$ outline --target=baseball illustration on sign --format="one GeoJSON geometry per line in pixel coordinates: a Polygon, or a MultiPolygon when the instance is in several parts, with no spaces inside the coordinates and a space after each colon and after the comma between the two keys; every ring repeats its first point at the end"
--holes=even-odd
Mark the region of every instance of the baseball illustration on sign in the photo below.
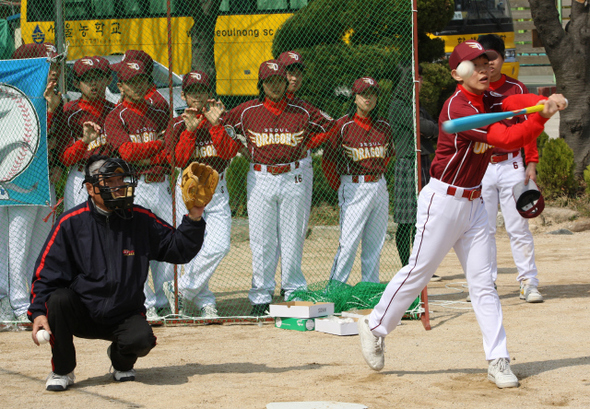
{"type": "Polygon", "coordinates": [[[27,169],[33,160],[38,149],[40,140],[40,134],[39,119],[31,101],[22,91],[11,85],[0,83],[0,122],[3,128],[12,130],[0,137],[0,200],[10,200],[8,189],[22,193],[27,193],[36,189],[38,184],[30,186],[19,186],[12,182],[27,169]]]}

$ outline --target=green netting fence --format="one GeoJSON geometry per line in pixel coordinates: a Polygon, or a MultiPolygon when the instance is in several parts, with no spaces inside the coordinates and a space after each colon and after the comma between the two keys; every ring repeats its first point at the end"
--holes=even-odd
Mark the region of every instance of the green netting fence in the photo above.
{"type": "MultiPolygon", "coordinates": [[[[0,322],[25,320],[34,268],[52,225],[63,213],[88,201],[88,194],[83,184],[84,166],[92,153],[125,158],[139,174],[134,202],[147,208],[172,225],[178,224],[186,212],[177,184],[181,169],[193,160],[211,164],[222,176],[212,203],[206,209],[207,233],[201,253],[187,265],[152,263],[145,291],[148,316],[151,320],[228,318],[264,316],[267,304],[287,300],[333,301],[337,312],[360,307],[373,308],[391,277],[407,262],[413,238],[418,188],[416,146],[416,89],[414,19],[412,1],[268,0],[167,1],[157,0],[63,0],[58,8],[52,0],[21,0],[20,36],[14,46],[55,44],[52,62],[43,70],[25,76],[24,83],[41,84],[41,92],[32,96],[23,85],[18,96],[6,87],[0,89],[1,115],[27,99],[37,103],[37,145],[19,138],[27,124],[18,112],[14,118],[0,117],[2,137],[0,183],[0,322]],[[224,138],[230,138],[238,149],[229,156],[213,139],[211,119],[184,112],[193,106],[202,114],[203,98],[222,101],[226,109],[219,118],[224,138]],[[282,79],[276,91],[264,87],[273,81],[258,81],[262,62],[279,59],[287,77],[270,65],[266,68],[282,79]],[[368,100],[378,84],[375,107],[362,107],[352,86],[359,78],[368,90],[357,93],[368,100]],[[100,62],[97,55],[119,70],[98,75],[100,62]],[[149,85],[137,85],[127,71],[138,69],[149,85]],[[89,120],[99,126],[93,131],[83,127],[89,120]],[[57,82],[42,96],[53,77],[57,82]],[[17,156],[24,145],[28,154],[17,156]],[[337,191],[329,184],[341,183],[337,191]]],[[[38,57],[38,48],[31,47],[17,61],[38,57]]],[[[409,314],[415,318],[421,310],[418,299],[409,314]]]]}

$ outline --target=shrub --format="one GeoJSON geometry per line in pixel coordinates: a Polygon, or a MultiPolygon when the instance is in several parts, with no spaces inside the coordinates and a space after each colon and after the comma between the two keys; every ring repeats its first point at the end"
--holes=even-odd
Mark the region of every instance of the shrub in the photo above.
{"type": "Polygon", "coordinates": [[[423,73],[423,81],[420,93],[420,105],[434,118],[438,118],[440,112],[447,98],[453,93],[456,88],[456,82],[451,76],[451,70],[449,69],[448,62],[445,61],[440,63],[422,63],[423,73]]]}
{"type": "Polygon", "coordinates": [[[543,190],[543,195],[549,199],[555,198],[562,195],[570,196],[574,194],[576,186],[575,187],[574,169],[575,165],[573,151],[567,144],[564,139],[559,138],[557,139],[549,139],[542,150],[542,154],[537,168],[538,172],[538,181],[543,190]]]}

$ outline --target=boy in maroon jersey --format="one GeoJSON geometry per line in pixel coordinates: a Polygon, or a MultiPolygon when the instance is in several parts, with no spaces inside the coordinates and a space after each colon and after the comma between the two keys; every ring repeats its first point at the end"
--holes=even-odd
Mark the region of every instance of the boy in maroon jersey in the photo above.
{"type": "MultiPolygon", "coordinates": [[[[133,165],[138,177],[136,192],[136,202],[152,211],[167,222],[172,224],[172,201],[170,185],[167,177],[170,173],[168,154],[164,148],[164,136],[169,119],[169,111],[159,109],[147,102],[145,97],[153,85],[148,69],[142,60],[126,60],[112,67],[117,70],[119,88],[124,100],[112,110],[105,120],[105,131],[108,144],[123,159],[133,165]]],[[[152,320],[170,313],[168,301],[163,290],[163,283],[173,278],[173,265],[156,261],[151,261],[151,267],[153,282],[153,291],[147,281],[145,287],[148,318],[152,320]]]]}
{"type": "MultiPolygon", "coordinates": [[[[116,72],[118,68],[123,62],[131,60],[137,60],[143,62],[145,67],[146,72],[153,80],[153,72],[154,62],[151,56],[144,51],[140,50],[126,50],[123,56],[121,62],[113,65],[113,68],[116,72]]],[[[168,102],[158,91],[153,81],[145,96],[146,101],[152,105],[155,108],[160,110],[170,112],[170,107],[168,102]]]]}
{"type": "Polygon", "coordinates": [[[306,288],[306,282],[301,267],[303,248],[311,204],[312,172],[311,158],[308,152],[308,144],[315,136],[326,132],[325,128],[313,122],[311,112],[297,102],[291,102],[284,96],[288,85],[284,66],[278,60],[270,60],[262,63],[259,69],[259,83],[260,97],[240,105],[229,112],[222,120],[231,137],[241,134],[245,137],[246,149],[252,163],[248,175],[248,210],[250,229],[250,243],[253,255],[253,284],[249,294],[253,315],[265,315],[272,298],[275,287],[275,274],[279,257],[281,258],[282,287],[287,299],[293,291],[306,288]]]}
{"type": "MultiPolygon", "coordinates": [[[[211,202],[207,205],[203,216],[208,225],[203,246],[198,255],[184,266],[185,274],[178,280],[179,300],[179,313],[195,317],[194,305],[202,318],[218,318],[215,296],[209,289],[208,282],[218,266],[230,249],[231,216],[225,171],[238,150],[238,146],[225,133],[224,127],[219,123],[219,118],[226,110],[220,101],[210,100],[211,88],[209,77],[202,71],[191,71],[183,77],[182,97],[187,103],[188,107],[182,115],[170,121],[166,134],[166,145],[169,150],[171,158],[174,153],[174,165],[184,169],[192,160],[209,165],[219,173],[219,182],[211,202]]],[[[176,189],[176,203],[177,221],[187,212],[182,196],[181,181],[183,175],[179,173],[176,189]]],[[[164,288],[172,308],[174,306],[173,291],[173,282],[165,282],[164,288]]]]}
{"type": "Polygon", "coordinates": [[[325,112],[296,96],[296,94],[301,88],[303,84],[303,77],[305,69],[305,65],[303,61],[303,57],[298,53],[294,51],[289,51],[281,54],[278,59],[285,67],[288,85],[285,95],[288,100],[301,106],[308,110],[312,116],[311,121],[324,129],[325,133],[316,135],[308,142],[307,146],[308,150],[320,146],[328,137],[327,132],[335,125],[335,121],[325,112]]]}
{"type": "Polygon", "coordinates": [[[436,155],[431,167],[431,179],[419,196],[415,241],[409,263],[396,274],[386,288],[381,299],[370,315],[358,321],[362,352],[367,363],[373,370],[381,370],[384,365],[384,337],[395,329],[408,307],[428,283],[440,263],[453,247],[466,274],[473,309],[482,333],[485,357],[488,362],[488,379],[501,388],[518,387],[518,379],[511,371],[505,331],[503,326],[501,304],[492,279],[487,214],[481,197],[481,182],[492,154],[492,145],[508,149],[517,149],[535,139],[542,131],[545,123],[554,113],[565,108],[567,103],[563,96],[556,94],[547,98],[529,94],[505,97],[488,91],[489,85],[489,60],[496,59],[496,51],[486,50],[476,41],[468,40],[456,46],[449,60],[452,76],[458,83],[456,91],[445,103],[439,118],[439,125],[447,120],[495,110],[508,111],[541,103],[545,105],[542,112],[530,115],[525,122],[509,127],[499,122],[480,128],[453,134],[445,133],[440,126],[436,155]],[[458,70],[459,63],[464,65],[458,70]]]}
{"type": "Polygon", "coordinates": [[[356,80],[352,88],[355,101],[349,114],[338,120],[323,156],[323,168],[327,178],[333,188],[338,189],[340,212],[340,223],[341,231],[338,248],[330,274],[330,279],[346,283],[351,272],[358,247],[362,239],[361,267],[362,281],[378,283],[380,255],[386,235],[389,206],[389,197],[386,180],[383,176],[394,151],[392,130],[389,123],[375,115],[380,85],[372,78],[364,77],[356,80]]]}
{"type": "Polygon", "coordinates": [[[108,154],[104,132],[104,124],[106,116],[111,112],[115,105],[105,99],[106,89],[112,78],[111,67],[105,58],[96,56],[92,57],[86,56],[76,61],[73,67],[73,74],[75,78],[75,85],[82,94],[80,99],[67,103],[64,107],[63,113],[55,123],[55,128],[59,160],[66,166],[71,167],[64,193],[64,206],[66,210],[86,201],[88,196],[83,185],[85,177],[84,170],[87,158],[95,154],[104,155],[108,154]]]}
{"type": "MultiPolygon", "coordinates": [[[[518,273],[517,281],[520,285],[520,298],[529,303],[538,303],[543,302],[543,298],[538,289],[537,267],[535,262],[534,245],[533,237],[528,226],[528,221],[519,214],[512,193],[513,186],[524,180],[527,185],[529,180],[536,182],[536,166],[539,159],[536,139],[524,147],[526,162],[526,167],[520,149],[510,150],[495,147],[488,168],[482,181],[482,196],[486,205],[491,245],[492,275],[495,282],[498,274],[495,237],[496,229],[496,222],[499,203],[505,223],[505,228],[510,240],[514,262],[517,267],[518,273]]],[[[503,95],[523,94],[528,93],[526,86],[519,81],[501,73],[504,61],[505,47],[504,42],[498,35],[490,34],[478,38],[484,48],[493,50],[498,53],[498,58],[490,61],[490,90],[503,95]]],[[[518,116],[504,122],[508,125],[526,120],[526,116],[518,116]]]]}

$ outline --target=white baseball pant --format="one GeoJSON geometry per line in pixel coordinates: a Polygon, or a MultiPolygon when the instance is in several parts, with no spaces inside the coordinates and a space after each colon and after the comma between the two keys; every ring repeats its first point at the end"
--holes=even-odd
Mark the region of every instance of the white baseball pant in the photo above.
{"type": "Polygon", "coordinates": [[[449,185],[431,177],[430,183],[420,192],[418,204],[416,235],[409,263],[396,274],[387,286],[381,299],[370,315],[369,320],[370,327],[374,335],[384,337],[395,329],[408,308],[427,284],[450,249],[454,249],[466,275],[472,306],[483,336],[483,343],[486,359],[509,358],[500,301],[492,281],[489,247],[490,243],[485,208],[481,199],[470,201],[466,198],[462,198],[463,189],[458,187],[454,197],[446,193],[449,185]]]}
{"type": "Polygon", "coordinates": [[[53,218],[44,223],[43,218],[51,212],[51,208],[44,206],[7,206],[0,208],[0,231],[5,232],[7,236],[0,241],[0,265],[2,269],[0,273],[0,298],[8,296],[13,313],[17,317],[27,312],[29,306],[30,286],[35,263],[52,226],[53,218]]]}
{"type": "Polygon", "coordinates": [[[291,165],[291,172],[274,175],[268,172],[264,164],[261,171],[256,171],[251,163],[247,185],[250,245],[252,253],[253,272],[252,287],[249,293],[249,299],[253,305],[271,303],[275,287],[275,274],[279,257],[281,258],[281,273],[282,287],[285,291],[285,298],[288,298],[293,291],[307,288],[307,284],[301,268],[304,241],[307,230],[311,205],[313,181],[312,157],[308,156],[300,161],[297,169],[294,161],[291,165]]]}
{"type": "Polygon", "coordinates": [[[339,244],[330,275],[330,280],[336,280],[346,283],[351,272],[359,244],[362,239],[361,264],[362,281],[379,283],[379,276],[380,254],[384,243],[387,227],[389,203],[389,197],[385,177],[375,182],[364,182],[364,176],[358,176],[359,182],[354,184],[352,175],[342,175],[339,189],[340,221],[340,235],[339,244]]]}
{"type": "MultiPolygon", "coordinates": [[[[178,287],[184,298],[191,300],[198,308],[216,304],[215,296],[210,290],[208,285],[210,279],[222,260],[230,251],[231,226],[232,222],[225,172],[223,172],[211,201],[206,207],[203,216],[207,224],[203,245],[196,257],[184,265],[184,274],[178,279],[178,287]]],[[[177,225],[182,221],[182,217],[188,212],[183,200],[181,187],[182,173],[177,180],[176,190],[175,194],[176,198],[177,225]]]]}
{"type": "MultiPolygon", "coordinates": [[[[138,180],[136,189],[134,203],[142,206],[150,210],[159,217],[172,225],[172,216],[173,212],[171,191],[168,177],[162,182],[157,182],[145,183],[145,175],[141,175],[138,180]]],[[[168,263],[155,261],[151,260],[150,263],[151,274],[153,283],[153,290],[150,286],[149,279],[145,282],[144,291],[146,297],[145,306],[147,310],[152,307],[161,308],[168,306],[169,304],[163,289],[163,283],[172,280],[174,275],[174,266],[168,263]]]]}
{"type": "Polygon", "coordinates": [[[66,211],[78,205],[87,201],[89,196],[86,188],[84,185],[84,181],[85,177],[84,172],[78,170],[77,164],[76,166],[70,168],[70,171],[66,183],[64,191],[64,208],[66,211]]]}
{"type": "Polygon", "coordinates": [[[520,152],[516,157],[494,164],[490,163],[482,181],[482,195],[488,216],[488,222],[491,246],[490,244],[493,281],[496,281],[498,272],[497,261],[497,251],[495,235],[497,230],[496,224],[499,204],[504,218],[506,231],[510,240],[513,258],[518,271],[517,282],[529,279],[531,285],[538,286],[537,270],[534,253],[534,243],[527,219],[522,217],[516,209],[516,203],[512,193],[513,186],[525,179],[525,168],[520,152]]]}

